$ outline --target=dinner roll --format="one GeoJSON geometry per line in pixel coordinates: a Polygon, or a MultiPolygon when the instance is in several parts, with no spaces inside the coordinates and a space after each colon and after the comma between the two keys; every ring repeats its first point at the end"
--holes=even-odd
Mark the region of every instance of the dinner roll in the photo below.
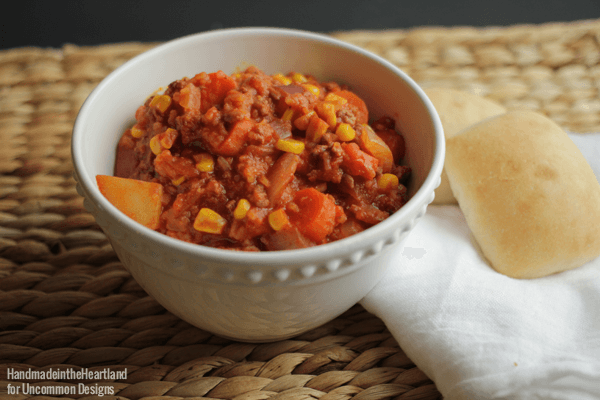
{"type": "Polygon", "coordinates": [[[536,278],[578,267],[600,255],[600,186],[590,166],[576,146],[559,126],[543,115],[530,111],[512,111],[475,125],[447,140],[446,166],[450,185],[476,241],[494,269],[501,273],[514,278],[536,278]]]}
{"type": "MultiPolygon", "coordinates": [[[[446,139],[454,136],[459,132],[466,128],[487,118],[501,114],[506,112],[506,109],[501,105],[493,101],[477,95],[457,90],[445,88],[427,88],[425,92],[438,112],[444,131],[446,139]]],[[[453,204],[457,202],[453,195],[444,169],[442,173],[440,186],[435,191],[435,198],[432,204],[453,204]]]]}

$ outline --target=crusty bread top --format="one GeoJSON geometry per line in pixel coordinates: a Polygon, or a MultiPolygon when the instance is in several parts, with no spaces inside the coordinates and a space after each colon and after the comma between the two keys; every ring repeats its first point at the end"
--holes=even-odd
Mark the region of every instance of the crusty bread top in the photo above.
{"type": "Polygon", "coordinates": [[[514,111],[484,121],[447,140],[446,167],[452,189],[466,218],[468,224],[483,252],[496,270],[511,277],[530,278],[543,276],[577,267],[600,255],[600,186],[591,168],[579,150],[562,129],[547,117],[530,111],[514,111]]]}
{"type": "MultiPolygon", "coordinates": [[[[483,120],[506,112],[505,107],[493,101],[477,95],[453,89],[445,88],[428,88],[424,90],[438,112],[443,127],[446,139],[454,136],[462,130],[483,120]]],[[[453,195],[444,169],[440,186],[435,190],[435,198],[433,204],[455,204],[456,200],[453,195]]]]}
{"type": "Polygon", "coordinates": [[[447,88],[432,87],[424,90],[428,97],[432,102],[439,114],[444,130],[444,134],[447,139],[454,136],[464,129],[481,121],[490,117],[505,113],[507,111],[505,107],[494,101],[478,95],[463,91],[447,88]]]}

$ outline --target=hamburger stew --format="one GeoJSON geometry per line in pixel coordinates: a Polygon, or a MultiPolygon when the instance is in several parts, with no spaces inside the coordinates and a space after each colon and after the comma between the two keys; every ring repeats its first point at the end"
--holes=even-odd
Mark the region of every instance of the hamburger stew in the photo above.
{"type": "Polygon", "coordinates": [[[114,176],[97,176],[100,191],[118,208],[144,225],[175,238],[202,245],[235,250],[255,251],[297,249],[335,241],[357,233],[380,222],[402,207],[408,201],[406,184],[411,168],[401,165],[405,150],[403,136],[396,131],[394,119],[383,117],[369,123],[369,114],[364,101],[347,87],[333,82],[319,82],[313,77],[297,73],[268,75],[253,66],[242,72],[228,75],[222,72],[204,73],[172,82],[163,93],[152,96],[136,111],[136,124],[124,132],[118,144],[114,176]]]}

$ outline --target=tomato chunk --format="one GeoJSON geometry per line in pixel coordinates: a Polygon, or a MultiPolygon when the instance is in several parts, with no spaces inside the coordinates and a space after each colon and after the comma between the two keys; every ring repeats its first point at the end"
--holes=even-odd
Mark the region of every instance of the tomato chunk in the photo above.
{"type": "Polygon", "coordinates": [[[241,150],[246,142],[248,134],[255,126],[255,122],[251,120],[242,120],[235,123],[229,132],[228,136],[225,139],[218,147],[215,151],[217,154],[225,156],[233,156],[238,154],[241,150]]]}
{"type": "Polygon", "coordinates": [[[403,136],[399,134],[393,129],[386,129],[384,130],[377,130],[376,134],[385,142],[392,152],[394,163],[398,164],[404,158],[405,154],[405,141],[403,136]]]}
{"type": "Polygon", "coordinates": [[[201,110],[203,114],[210,108],[223,102],[224,99],[229,91],[237,87],[236,81],[231,77],[227,75],[222,71],[216,71],[218,72],[201,75],[203,74],[196,75],[192,80],[192,82],[201,86],[201,110]]]}
{"type": "Polygon", "coordinates": [[[160,216],[162,212],[162,204],[163,186],[158,183],[149,182],[126,178],[103,175],[97,175],[96,179],[100,192],[119,210],[137,222],[151,229],[155,229],[159,226],[160,216]]]}
{"type": "Polygon", "coordinates": [[[196,167],[192,160],[184,157],[173,156],[169,150],[164,150],[155,158],[154,163],[155,171],[162,176],[173,180],[177,180],[183,177],[186,178],[190,178],[198,176],[200,172],[196,167]]]}

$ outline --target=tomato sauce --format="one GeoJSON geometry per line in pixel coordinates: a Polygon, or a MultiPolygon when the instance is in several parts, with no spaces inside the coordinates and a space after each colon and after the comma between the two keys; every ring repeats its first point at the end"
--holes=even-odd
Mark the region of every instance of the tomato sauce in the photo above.
{"type": "Polygon", "coordinates": [[[362,99],[345,86],[332,82],[319,82],[312,77],[296,73],[268,75],[253,66],[242,72],[228,75],[222,72],[204,73],[172,82],[163,93],[148,98],[135,114],[136,124],[123,134],[118,144],[114,176],[162,184],[162,196],[157,231],[172,237],[196,244],[234,250],[261,251],[303,248],[330,242],[352,235],[380,222],[403,206],[408,199],[405,185],[410,175],[410,168],[401,164],[404,153],[404,141],[392,118],[384,117],[369,123],[368,109],[362,99]]]}

